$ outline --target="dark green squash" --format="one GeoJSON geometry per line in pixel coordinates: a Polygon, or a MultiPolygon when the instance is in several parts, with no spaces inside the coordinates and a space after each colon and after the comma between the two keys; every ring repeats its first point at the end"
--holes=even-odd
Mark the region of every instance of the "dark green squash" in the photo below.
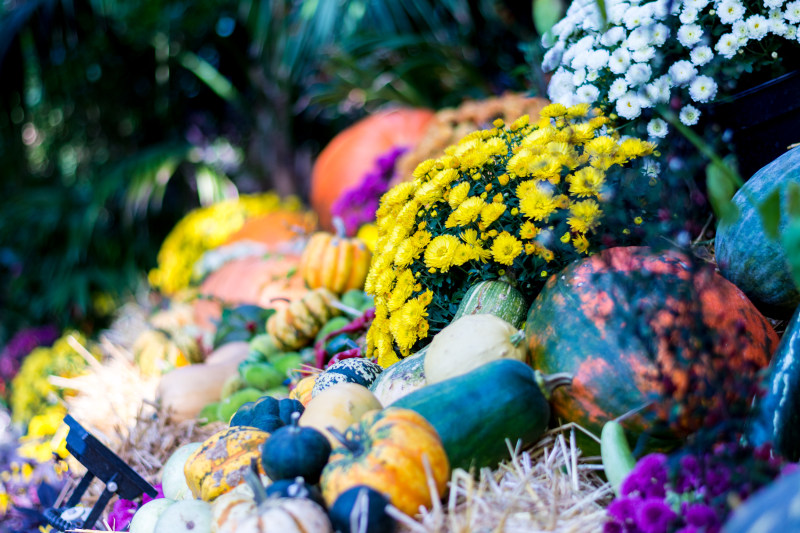
{"type": "Polygon", "coordinates": [[[393,533],[397,528],[397,523],[391,516],[386,513],[386,507],[390,503],[387,497],[367,485],[360,485],[351,488],[340,494],[329,510],[329,516],[335,531],[339,533],[393,533]],[[365,520],[367,525],[362,525],[365,520]]]}
{"type": "Polygon", "coordinates": [[[715,257],[722,275],[739,287],[766,315],[777,318],[788,318],[800,302],[800,294],[792,279],[783,248],[779,240],[770,238],[765,232],[758,206],[766,200],[777,190],[780,196],[781,216],[778,228],[785,229],[789,219],[786,209],[788,200],[787,189],[790,183],[800,184],[800,148],[795,148],[779,157],[755,173],[732,198],[739,211],[738,218],[729,223],[720,223],[715,236],[715,257]]]}
{"type": "Polygon", "coordinates": [[[769,533],[782,532],[786,533],[800,531],[800,513],[797,512],[800,483],[800,470],[782,475],[766,487],[755,493],[734,511],[722,528],[722,533],[769,533]]]}
{"type": "Polygon", "coordinates": [[[268,477],[274,481],[302,477],[306,483],[313,485],[319,482],[320,475],[330,456],[332,449],[328,440],[321,432],[309,427],[300,427],[297,423],[300,416],[300,412],[293,412],[291,424],[278,429],[267,439],[262,448],[261,460],[264,470],[268,477]]]}
{"type": "Polygon", "coordinates": [[[299,401],[290,399],[277,399],[271,396],[263,396],[256,401],[243,404],[236,412],[230,420],[230,426],[243,426],[254,427],[272,433],[278,429],[290,424],[293,412],[303,413],[304,407],[299,401]]]}
{"type": "Polygon", "coordinates": [[[468,373],[414,391],[394,402],[392,406],[416,411],[429,421],[439,434],[452,468],[493,467],[509,456],[506,438],[514,445],[520,440],[524,446],[536,442],[546,430],[550,417],[549,396],[554,388],[569,383],[570,377],[564,374],[546,377],[519,361],[504,359],[488,363],[468,373]]]}
{"type": "Polygon", "coordinates": [[[510,323],[517,329],[521,328],[525,321],[528,305],[522,293],[509,283],[501,280],[487,280],[476,283],[468,290],[461,301],[454,317],[453,322],[464,315],[481,314],[492,314],[510,323]]]}
{"type": "Polygon", "coordinates": [[[748,422],[747,437],[749,443],[755,447],[770,444],[775,451],[790,461],[800,461],[800,307],[798,307],[785,331],[778,347],[772,358],[762,385],[762,396],[756,400],[751,418],[748,422]]]}

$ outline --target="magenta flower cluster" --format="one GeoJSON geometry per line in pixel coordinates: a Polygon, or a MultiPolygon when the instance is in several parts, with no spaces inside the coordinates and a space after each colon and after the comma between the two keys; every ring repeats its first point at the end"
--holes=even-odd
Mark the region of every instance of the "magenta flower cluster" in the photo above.
{"type": "Polygon", "coordinates": [[[758,489],[767,484],[780,474],[784,462],[771,456],[767,448],[755,449],[729,443],[714,445],[710,451],[693,453],[685,451],[672,456],[657,453],[644,456],[621,485],[621,495],[609,505],[607,512],[610,519],[604,526],[604,533],[718,533],[731,510],[731,502],[743,501],[758,489]]]}
{"type": "Polygon", "coordinates": [[[377,158],[372,169],[366,173],[359,184],[353,188],[346,191],[333,205],[331,209],[333,216],[341,218],[345,226],[347,235],[353,236],[361,225],[375,221],[375,214],[379,204],[380,197],[388,190],[390,181],[393,176],[397,159],[409,149],[405,147],[394,147],[377,158]]]}
{"type": "Polygon", "coordinates": [[[0,393],[5,392],[4,383],[10,382],[17,374],[21,365],[22,359],[26,356],[36,347],[51,344],[55,341],[59,333],[57,328],[52,325],[39,327],[22,329],[14,335],[0,353],[0,393]]]}

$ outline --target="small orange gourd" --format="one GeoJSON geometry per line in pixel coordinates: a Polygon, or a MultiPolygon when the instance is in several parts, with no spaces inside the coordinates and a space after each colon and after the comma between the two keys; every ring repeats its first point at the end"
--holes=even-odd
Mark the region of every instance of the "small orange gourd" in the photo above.
{"type": "Polygon", "coordinates": [[[339,434],[343,446],[335,448],[321,476],[322,493],[328,506],[332,506],[340,494],[355,486],[366,485],[388,496],[393,506],[411,516],[417,514],[420,506],[430,507],[434,498],[444,494],[450,474],[449,462],[437,432],[429,422],[413,410],[392,407],[366,414],[359,423],[349,427],[343,435],[339,434]],[[429,463],[432,477],[439,495],[432,495],[427,480],[425,460],[429,463]]]}
{"type": "Polygon", "coordinates": [[[344,227],[340,219],[334,218],[334,224],[337,228],[337,233],[319,232],[314,233],[310,238],[301,257],[299,268],[300,273],[307,286],[312,289],[325,288],[337,294],[341,294],[352,289],[363,289],[369,267],[371,262],[372,254],[364,241],[357,237],[347,238],[344,232],[344,227]]]}

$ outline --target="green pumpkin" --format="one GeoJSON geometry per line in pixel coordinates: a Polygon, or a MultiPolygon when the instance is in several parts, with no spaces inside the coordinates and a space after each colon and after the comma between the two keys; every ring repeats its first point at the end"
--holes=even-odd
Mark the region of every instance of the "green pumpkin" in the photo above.
{"type": "Polygon", "coordinates": [[[291,423],[292,415],[295,411],[302,414],[304,407],[299,401],[290,399],[277,399],[271,396],[264,396],[253,402],[249,402],[241,406],[236,412],[230,422],[230,426],[244,426],[253,427],[271,433],[291,423]]]}
{"type": "Polygon", "coordinates": [[[283,427],[274,432],[267,440],[262,447],[262,463],[265,472],[269,478],[275,481],[302,477],[310,486],[318,483],[322,470],[327,463],[332,449],[328,439],[319,431],[309,427],[300,427],[297,422],[300,416],[300,412],[294,412],[291,424],[283,427]]]}
{"type": "Polygon", "coordinates": [[[386,496],[366,485],[360,485],[351,488],[340,494],[329,511],[329,516],[336,532],[343,533],[393,533],[397,528],[397,523],[391,516],[386,513],[386,508],[390,502],[386,496]],[[356,528],[351,527],[354,523],[356,528]]]}

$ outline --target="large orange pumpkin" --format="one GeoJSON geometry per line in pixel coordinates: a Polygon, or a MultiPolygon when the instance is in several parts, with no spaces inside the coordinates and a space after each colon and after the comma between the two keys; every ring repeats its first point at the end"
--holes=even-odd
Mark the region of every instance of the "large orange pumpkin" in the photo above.
{"type": "Polygon", "coordinates": [[[308,291],[298,269],[300,260],[300,255],[288,253],[268,256],[254,256],[231,260],[209,275],[198,288],[198,295],[202,296],[193,302],[195,320],[201,327],[213,329],[212,321],[221,316],[221,302],[232,305],[243,304],[252,304],[264,307],[280,307],[289,303],[283,300],[290,301],[301,297],[308,291]]]}
{"type": "Polygon", "coordinates": [[[311,205],[318,214],[321,228],[332,231],[331,206],[347,190],[360,183],[365,173],[372,169],[376,158],[394,146],[414,147],[425,132],[428,124],[433,116],[433,111],[425,109],[396,109],[379,112],[363,119],[341,132],[324,148],[315,161],[311,178],[311,205]]]}
{"type": "Polygon", "coordinates": [[[247,219],[241,228],[228,237],[225,244],[247,240],[272,245],[288,241],[311,232],[316,228],[316,217],[309,212],[277,211],[272,213],[256,216],[247,219]]]}

